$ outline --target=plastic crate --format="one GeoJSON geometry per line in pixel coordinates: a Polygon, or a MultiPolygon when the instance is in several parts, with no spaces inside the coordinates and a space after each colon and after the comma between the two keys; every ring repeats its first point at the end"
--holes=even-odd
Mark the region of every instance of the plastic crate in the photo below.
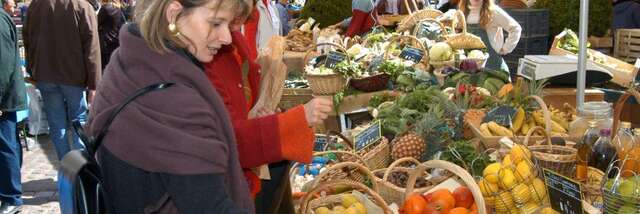
{"type": "Polygon", "coordinates": [[[525,55],[544,55],[548,54],[550,46],[549,45],[549,37],[545,36],[541,36],[537,37],[521,38],[514,50],[511,54],[524,56],[525,55]]]}
{"type": "Polygon", "coordinates": [[[505,11],[512,17],[521,25],[522,29],[522,37],[536,37],[545,36],[545,37],[549,35],[549,11],[546,9],[506,9],[505,11]]]}

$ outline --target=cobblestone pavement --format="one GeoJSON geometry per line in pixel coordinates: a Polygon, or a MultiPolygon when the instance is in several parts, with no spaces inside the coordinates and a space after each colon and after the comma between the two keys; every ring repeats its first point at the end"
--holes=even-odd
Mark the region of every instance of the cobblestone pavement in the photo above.
{"type": "Polygon", "coordinates": [[[40,136],[27,138],[29,146],[29,151],[23,148],[22,182],[23,186],[23,196],[24,204],[21,214],[59,214],[60,212],[58,201],[57,184],[57,172],[58,162],[53,145],[47,136],[40,136]]]}

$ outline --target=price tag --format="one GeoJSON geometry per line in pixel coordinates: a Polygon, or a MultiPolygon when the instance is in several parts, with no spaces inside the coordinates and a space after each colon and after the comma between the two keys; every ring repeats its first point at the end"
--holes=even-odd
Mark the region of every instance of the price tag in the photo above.
{"type": "Polygon", "coordinates": [[[334,51],[330,51],[327,55],[325,62],[325,67],[328,68],[335,68],[336,65],[346,59],[346,54],[340,52],[334,51]]]}
{"type": "Polygon", "coordinates": [[[317,135],[315,136],[314,147],[314,151],[315,151],[319,152],[326,151],[328,143],[328,139],[327,136],[321,135],[317,135]]]}
{"type": "Polygon", "coordinates": [[[354,146],[356,151],[359,151],[363,149],[376,142],[382,138],[382,134],[380,121],[376,121],[371,124],[371,125],[355,136],[354,141],[355,146],[354,146]]]}
{"type": "Polygon", "coordinates": [[[582,195],[581,188],[579,183],[573,180],[556,173],[556,172],[547,169],[543,169],[545,179],[545,183],[548,189],[548,195],[550,200],[551,206],[555,211],[565,214],[583,214],[582,199],[582,195]]]}
{"type": "Polygon", "coordinates": [[[515,116],[516,110],[515,108],[508,106],[499,106],[489,111],[483,120],[483,122],[487,122],[494,121],[500,125],[506,127],[511,127],[512,118],[515,116]]]}
{"type": "Polygon", "coordinates": [[[419,63],[422,59],[424,55],[422,50],[419,49],[414,47],[409,46],[405,46],[407,47],[403,48],[399,56],[401,58],[405,60],[410,60],[416,63],[419,63]]]}

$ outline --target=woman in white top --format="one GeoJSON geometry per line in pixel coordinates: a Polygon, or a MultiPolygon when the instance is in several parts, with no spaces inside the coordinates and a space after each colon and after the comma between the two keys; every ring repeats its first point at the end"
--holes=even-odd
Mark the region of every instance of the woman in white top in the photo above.
{"type": "Polygon", "coordinates": [[[512,52],[515,48],[520,38],[522,29],[518,22],[508,15],[504,10],[494,3],[494,0],[460,0],[458,7],[465,15],[467,24],[467,31],[480,37],[487,46],[488,50],[490,56],[485,66],[491,69],[509,71],[508,67],[502,57],[503,56],[512,52]],[[509,34],[505,40],[503,30],[509,34]]]}

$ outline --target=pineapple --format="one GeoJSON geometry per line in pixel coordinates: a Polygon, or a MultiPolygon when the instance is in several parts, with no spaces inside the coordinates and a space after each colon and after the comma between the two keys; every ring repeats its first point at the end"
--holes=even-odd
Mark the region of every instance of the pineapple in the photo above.
{"type": "Polygon", "coordinates": [[[401,137],[394,139],[395,142],[393,143],[391,155],[392,159],[395,160],[406,157],[412,157],[416,159],[421,159],[422,155],[426,149],[426,145],[423,139],[414,133],[408,133],[401,137]]]}

